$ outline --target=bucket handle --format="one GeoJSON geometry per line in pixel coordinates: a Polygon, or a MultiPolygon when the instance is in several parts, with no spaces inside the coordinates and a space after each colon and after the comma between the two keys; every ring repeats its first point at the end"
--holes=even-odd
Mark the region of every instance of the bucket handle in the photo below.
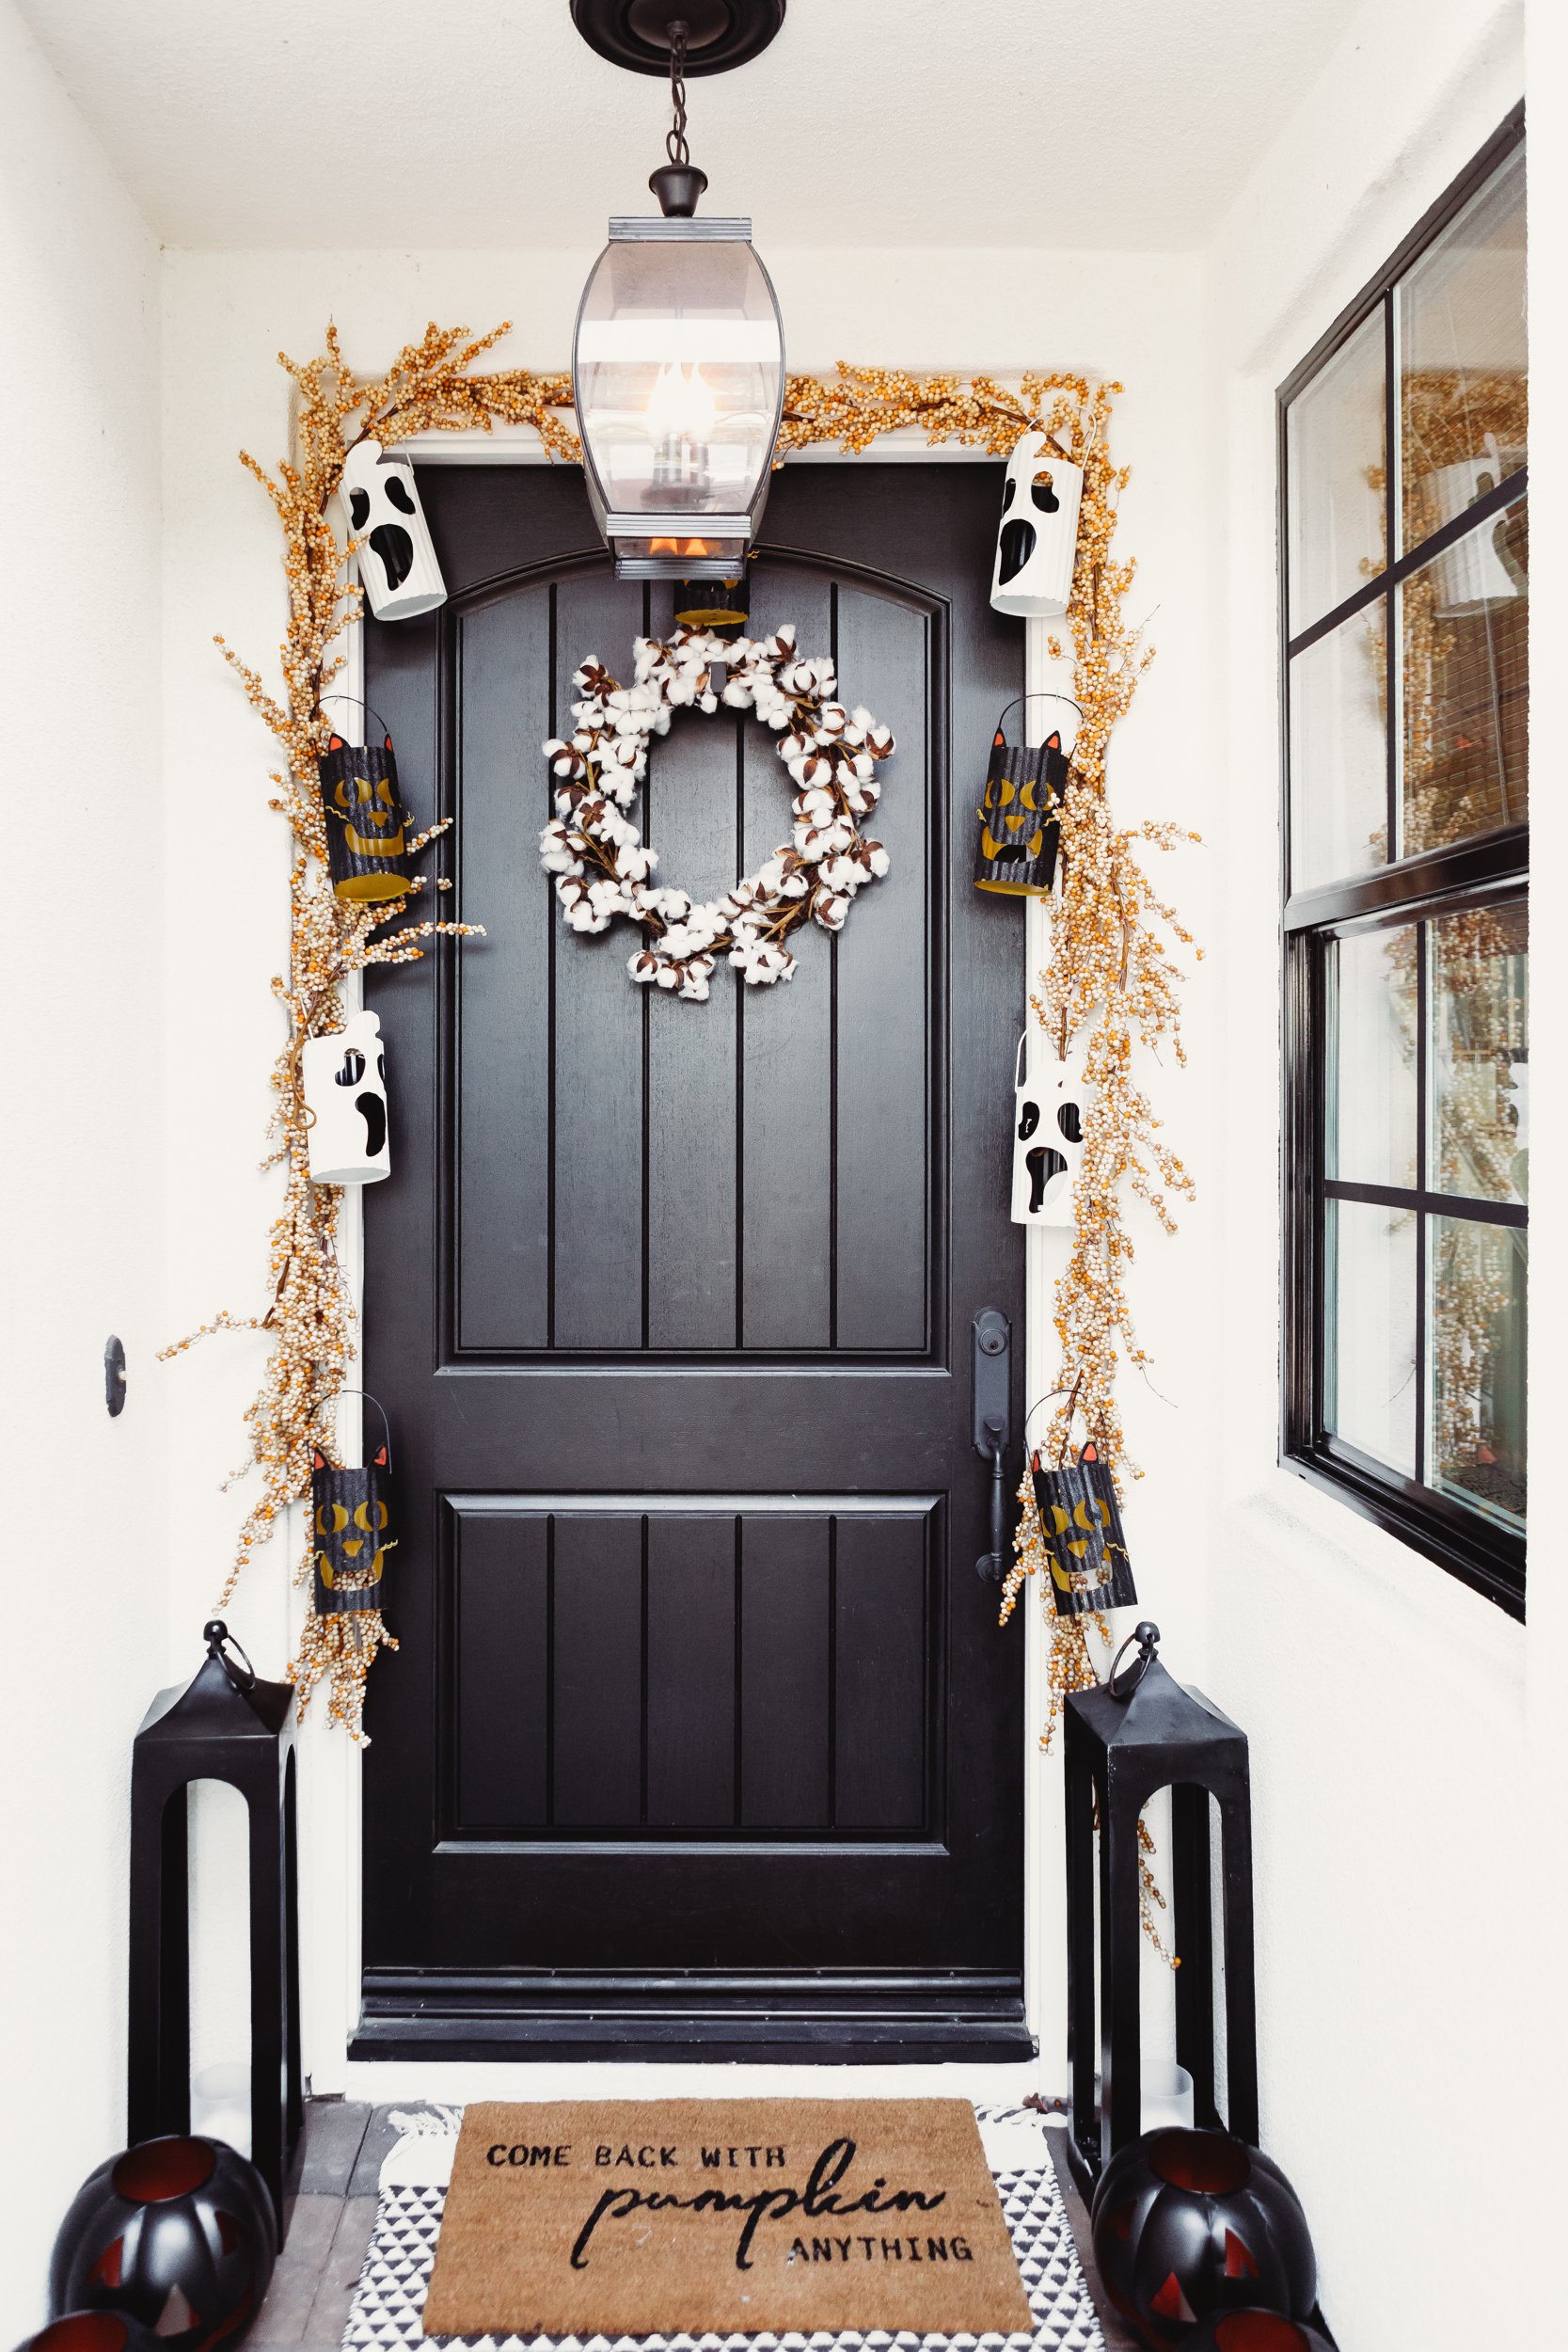
{"type": "Polygon", "coordinates": [[[1021,704],[1037,699],[1050,699],[1067,703],[1079,712],[1080,721],[1083,717],[1082,705],[1073,697],[1049,690],[1040,690],[1037,691],[1015,696],[1004,708],[996,723],[995,736],[1002,736],[1005,742],[1005,723],[1010,711],[1021,704]]]}
{"type": "Polygon", "coordinates": [[[373,720],[382,732],[386,742],[390,743],[390,731],[379,715],[364,698],[340,692],[332,692],[319,697],[319,707],[324,707],[327,702],[344,702],[354,704],[362,708],[370,718],[373,720]]]}
{"type": "Polygon", "coordinates": [[[318,1403],[308,1418],[311,1422],[327,1405],[336,1403],[345,1396],[356,1395],[374,1406],[383,1422],[385,1450],[387,1456],[386,1468],[391,1469],[391,1455],[389,1424],[385,1408],[374,1395],[361,1389],[349,1388],[333,1391],[318,1403]]]}

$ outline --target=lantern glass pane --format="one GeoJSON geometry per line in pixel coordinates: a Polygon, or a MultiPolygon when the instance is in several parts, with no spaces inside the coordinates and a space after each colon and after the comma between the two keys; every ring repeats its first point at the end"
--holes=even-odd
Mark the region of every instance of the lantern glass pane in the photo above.
{"type": "Polygon", "coordinates": [[[1413,1209],[1332,1199],[1325,1202],[1325,1299],[1324,1424],[1329,1431],[1363,1454],[1411,1478],[1416,1472],[1417,1395],[1417,1215],[1413,1209]]]}
{"type": "Polygon", "coordinates": [[[1297,632],[1334,609],[1386,567],[1386,407],[1385,312],[1381,303],[1327,364],[1290,404],[1286,419],[1291,630],[1297,632]]]}
{"type": "Polygon", "coordinates": [[[1410,576],[1401,590],[1402,653],[1402,855],[1413,855],[1528,820],[1528,541],[1527,502],[1521,499],[1410,576]]]}
{"type": "Polygon", "coordinates": [[[1429,1478],[1440,1490],[1486,1517],[1521,1532],[1525,1526],[1527,1493],[1526,1392],[1526,1306],[1528,1239],[1525,1230],[1436,1216],[1430,1220],[1429,1264],[1431,1352],[1429,1478]]]}
{"type": "Polygon", "coordinates": [[[1381,598],[1324,635],[1291,660],[1290,671],[1291,887],[1298,891],[1363,873],[1386,862],[1387,823],[1387,741],[1386,714],[1386,606],[1381,598]]]}
{"type": "Polygon", "coordinates": [[[576,342],[574,370],[578,422],[607,512],[666,518],[749,513],[771,460],[784,380],[784,353],[779,315],[766,274],[750,245],[736,240],[613,241],[605,250],[585,291],[576,342]]]}
{"type": "Polygon", "coordinates": [[[1417,1101],[1417,932],[1413,925],[1361,932],[1331,943],[1328,961],[1330,1063],[1326,1099],[1325,1175],[1356,1183],[1412,1187],[1417,1182],[1418,1105],[1417,1101]]]}
{"type": "Polygon", "coordinates": [[[1523,899],[1469,908],[1432,921],[1428,931],[1432,977],[1432,1120],[1429,1189],[1472,1199],[1524,1204],[1528,1192],[1528,920],[1523,899]]]}
{"type": "Polygon", "coordinates": [[[1400,370],[1403,547],[1413,548],[1526,464],[1527,452],[1527,366],[1525,161],[1522,148],[1513,153],[1416,264],[1396,290],[1400,370]]]}

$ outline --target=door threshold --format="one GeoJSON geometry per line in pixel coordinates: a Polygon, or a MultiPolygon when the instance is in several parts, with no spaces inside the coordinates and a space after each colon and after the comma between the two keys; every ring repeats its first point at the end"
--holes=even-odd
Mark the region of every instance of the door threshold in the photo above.
{"type": "Polygon", "coordinates": [[[347,2053],[351,2061],[452,2061],[509,2064],[617,2062],[850,2066],[1016,2063],[1032,2058],[1036,2047],[1024,2019],[1022,1979],[1012,1974],[706,1977],[674,1975],[379,1971],[366,1973],[362,2014],[347,2053]]]}

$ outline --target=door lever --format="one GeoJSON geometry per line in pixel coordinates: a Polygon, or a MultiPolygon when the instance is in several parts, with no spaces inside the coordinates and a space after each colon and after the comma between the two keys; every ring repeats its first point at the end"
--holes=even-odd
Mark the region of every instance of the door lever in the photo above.
{"type": "Polygon", "coordinates": [[[1006,1456],[1011,1437],[1010,1324],[1001,1311],[988,1307],[974,1317],[973,1327],[973,1438],[975,1450],[990,1467],[990,1549],[976,1560],[976,1572],[983,1580],[1000,1581],[1006,1573],[1006,1456]]]}

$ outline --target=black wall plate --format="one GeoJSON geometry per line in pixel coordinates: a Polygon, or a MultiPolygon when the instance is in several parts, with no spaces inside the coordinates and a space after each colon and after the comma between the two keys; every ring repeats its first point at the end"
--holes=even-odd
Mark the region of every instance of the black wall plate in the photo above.
{"type": "Polygon", "coordinates": [[[590,46],[610,62],[635,72],[667,78],[670,71],[669,23],[681,19],[688,26],[686,71],[687,79],[720,73],[751,61],[769,45],[783,24],[787,0],[569,0],[574,24],[590,46]]]}

